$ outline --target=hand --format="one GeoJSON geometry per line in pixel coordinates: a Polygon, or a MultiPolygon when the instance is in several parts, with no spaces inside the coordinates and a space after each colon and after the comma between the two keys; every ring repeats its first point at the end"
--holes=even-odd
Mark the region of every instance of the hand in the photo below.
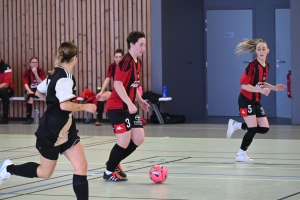
{"type": "Polygon", "coordinates": [[[87,104],[84,104],[85,108],[84,110],[88,112],[95,113],[97,109],[97,106],[95,104],[91,103],[87,104]]]}
{"type": "Polygon", "coordinates": [[[99,100],[100,100],[100,99],[103,94],[102,90],[101,92],[100,92],[96,94],[96,99],[99,100]]]}
{"type": "Polygon", "coordinates": [[[34,92],[32,91],[27,92],[30,94],[34,94],[34,92]]]}
{"type": "Polygon", "coordinates": [[[31,69],[34,74],[38,73],[37,72],[37,67],[32,67],[31,69]]]}
{"type": "Polygon", "coordinates": [[[275,89],[273,90],[278,91],[283,91],[286,87],[287,89],[287,86],[282,84],[277,84],[276,86],[275,84],[275,89]]]}
{"type": "Polygon", "coordinates": [[[151,106],[144,100],[140,100],[142,101],[138,101],[139,106],[146,112],[150,111],[149,110],[149,106],[151,106]]]}
{"type": "Polygon", "coordinates": [[[126,106],[128,106],[129,113],[132,114],[136,113],[137,111],[137,110],[136,106],[132,103],[126,106]]]}
{"type": "Polygon", "coordinates": [[[261,88],[260,93],[266,95],[264,96],[268,96],[270,92],[270,89],[268,88],[261,88]]]}

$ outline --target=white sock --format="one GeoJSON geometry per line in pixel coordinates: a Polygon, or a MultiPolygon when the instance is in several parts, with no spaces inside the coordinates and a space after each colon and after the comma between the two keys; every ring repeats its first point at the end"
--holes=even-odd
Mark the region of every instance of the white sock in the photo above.
{"type": "Polygon", "coordinates": [[[105,173],[108,175],[112,174],[112,172],[107,170],[105,170],[105,173]]]}
{"type": "Polygon", "coordinates": [[[241,129],[242,123],[238,122],[236,122],[233,124],[235,129],[241,129]]]}
{"type": "Polygon", "coordinates": [[[246,151],[245,151],[241,149],[240,149],[238,153],[238,155],[244,155],[246,151]]]}

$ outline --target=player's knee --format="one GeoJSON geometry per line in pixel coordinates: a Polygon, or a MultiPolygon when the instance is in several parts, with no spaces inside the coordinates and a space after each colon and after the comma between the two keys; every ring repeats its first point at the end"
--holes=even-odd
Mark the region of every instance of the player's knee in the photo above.
{"type": "Polygon", "coordinates": [[[261,134],[266,134],[269,130],[269,128],[267,127],[257,127],[257,132],[261,134]]]}
{"type": "Polygon", "coordinates": [[[253,138],[257,132],[257,127],[248,127],[248,129],[246,130],[248,130],[246,134],[245,133],[245,137],[253,138]]]}
{"type": "Polygon", "coordinates": [[[138,147],[139,146],[144,142],[145,138],[143,137],[137,137],[139,138],[135,138],[133,139],[134,145],[135,143],[138,147]]]}
{"type": "Polygon", "coordinates": [[[42,178],[47,179],[51,177],[53,173],[54,172],[43,172],[39,174],[38,173],[39,178],[42,178]]]}
{"type": "Polygon", "coordinates": [[[88,164],[86,160],[83,162],[81,162],[80,166],[80,170],[84,172],[86,172],[88,167],[88,164]]]}

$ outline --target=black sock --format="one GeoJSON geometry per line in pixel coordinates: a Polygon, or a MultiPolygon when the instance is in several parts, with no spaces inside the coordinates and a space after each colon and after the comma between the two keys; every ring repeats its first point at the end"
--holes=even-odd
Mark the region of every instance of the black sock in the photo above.
{"type": "Polygon", "coordinates": [[[115,171],[115,169],[119,163],[120,163],[124,156],[125,150],[125,149],[121,147],[117,144],[115,144],[111,151],[109,159],[107,163],[107,170],[113,172],[115,171]]]}
{"type": "Polygon", "coordinates": [[[32,104],[27,103],[26,106],[26,118],[29,119],[31,118],[32,108],[32,104]]]}
{"type": "Polygon", "coordinates": [[[248,128],[246,123],[242,123],[241,128],[241,129],[245,130],[249,129],[248,128]]]}
{"type": "Polygon", "coordinates": [[[104,102],[102,101],[98,101],[97,104],[97,119],[98,121],[102,121],[102,117],[104,109],[104,102]]]}
{"type": "Polygon", "coordinates": [[[252,128],[248,128],[248,132],[244,135],[241,146],[240,148],[245,151],[246,151],[252,142],[255,135],[257,131],[257,127],[250,127],[252,128]]]}
{"type": "Polygon", "coordinates": [[[7,166],[7,172],[12,173],[10,174],[15,175],[29,178],[33,178],[38,177],[37,173],[37,169],[40,164],[38,164],[33,162],[29,162],[24,164],[18,165],[11,165],[7,166]]]}
{"type": "Polygon", "coordinates": [[[123,158],[124,159],[129,156],[129,155],[135,151],[138,146],[131,140],[129,145],[128,146],[125,150],[123,158]]]}
{"type": "Polygon", "coordinates": [[[88,200],[89,194],[88,182],[87,177],[86,175],[79,175],[73,174],[73,189],[76,195],[77,199],[78,200],[88,200]]]}

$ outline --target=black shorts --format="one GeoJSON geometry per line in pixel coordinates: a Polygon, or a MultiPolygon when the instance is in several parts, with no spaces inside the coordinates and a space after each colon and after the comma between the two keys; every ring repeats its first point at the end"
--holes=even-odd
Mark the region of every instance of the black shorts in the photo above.
{"type": "Polygon", "coordinates": [[[68,138],[68,141],[65,143],[61,145],[57,146],[53,146],[53,147],[46,144],[41,140],[37,138],[36,143],[36,147],[40,154],[45,158],[51,160],[58,160],[59,154],[62,154],[71,148],[79,142],[80,142],[80,138],[77,134],[72,137],[73,138],[68,138]]]}
{"type": "Polygon", "coordinates": [[[139,115],[138,112],[131,114],[126,110],[121,110],[117,109],[115,110],[108,110],[108,117],[112,124],[113,129],[115,134],[118,134],[123,133],[132,129],[133,128],[143,128],[143,125],[139,115]]]}
{"type": "Polygon", "coordinates": [[[261,102],[255,102],[251,101],[245,97],[241,94],[240,94],[238,99],[239,109],[239,113],[241,117],[245,117],[250,115],[254,115],[259,118],[260,117],[266,117],[265,111],[260,103],[261,102]]]}

